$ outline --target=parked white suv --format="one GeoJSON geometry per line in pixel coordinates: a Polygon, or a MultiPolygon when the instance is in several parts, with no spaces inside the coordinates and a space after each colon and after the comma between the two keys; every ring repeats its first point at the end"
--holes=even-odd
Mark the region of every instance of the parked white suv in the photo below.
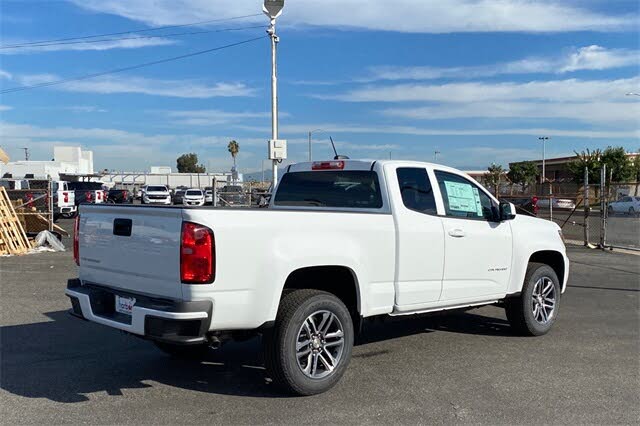
{"type": "Polygon", "coordinates": [[[170,192],[166,186],[162,185],[146,185],[143,189],[141,200],[142,204],[154,204],[171,205],[171,196],[170,192]]]}
{"type": "Polygon", "coordinates": [[[440,165],[407,161],[374,161],[332,160],[290,165],[275,190],[268,209],[212,209],[170,208],[148,209],[122,205],[82,205],[75,235],[74,254],[79,266],[79,278],[69,281],[66,292],[76,316],[152,340],[164,351],[177,356],[197,356],[224,340],[253,333],[263,334],[267,374],[286,391],[306,395],[327,391],[340,379],[350,361],[354,339],[366,317],[412,315],[493,304],[504,307],[511,326],[520,334],[535,336],[547,333],[555,322],[570,268],[560,230],[556,223],[515,213],[514,204],[499,201],[465,173],[440,165]]]}
{"type": "Polygon", "coordinates": [[[184,192],[183,198],[183,204],[187,206],[203,206],[205,203],[205,195],[203,190],[199,189],[189,189],[184,192]]]}

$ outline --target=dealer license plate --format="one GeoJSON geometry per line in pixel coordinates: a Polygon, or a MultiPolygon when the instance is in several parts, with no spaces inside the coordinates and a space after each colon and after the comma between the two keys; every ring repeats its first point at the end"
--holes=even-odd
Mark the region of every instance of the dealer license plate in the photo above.
{"type": "Polygon", "coordinates": [[[135,306],[136,299],[134,298],[124,297],[116,295],[115,298],[115,311],[124,314],[131,315],[134,304],[135,306]]]}

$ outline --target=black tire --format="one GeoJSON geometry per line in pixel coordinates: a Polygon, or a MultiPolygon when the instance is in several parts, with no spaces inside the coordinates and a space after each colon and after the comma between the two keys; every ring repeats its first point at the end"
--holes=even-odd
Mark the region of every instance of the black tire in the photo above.
{"type": "MultiPolygon", "coordinates": [[[[300,395],[310,395],[322,393],[333,387],[340,379],[348,366],[353,348],[354,334],[353,322],[350,314],[343,302],[334,295],[326,292],[310,289],[294,290],[286,295],[281,300],[275,324],[273,328],[263,336],[265,359],[268,374],[275,384],[287,392],[300,395]],[[328,350],[332,351],[336,350],[334,346],[330,349],[324,347],[324,336],[322,342],[322,347],[312,351],[320,351],[316,355],[310,354],[306,361],[310,363],[312,358],[316,360],[325,377],[317,378],[310,377],[299,363],[296,348],[297,343],[304,326],[310,316],[318,312],[322,316],[324,311],[336,315],[331,320],[342,329],[343,345],[333,369],[330,373],[322,361],[329,359],[325,353],[321,360],[319,355],[328,350]]],[[[309,348],[313,347],[311,342],[313,339],[309,336],[309,348]]]]}
{"type": "MultiPolygon", "coordinates": [[[[546,334],[551,328],[556,320],[560,304],[560,284],[556,273],[551,267],[545,264],[531,262],[528,266],[522,290],[519,296],[506,299],[505,304],[506,315],[509,322],[516,333],[527,336],[538,336],[546,334]],[[553,309],[548,316],[547,321],[542,322],[536,318],[536,302],[534,296],[534,291],[540,280],[543,286],[545,282],[551,282],[553,286],[553,309]]],[[[547,307],[546,298],[539,302],[544,302],[547,307]]],[[[543,309],[539,305],[537,309],[543,309]]],[[[547,312],[546,307],[544,312],[547,312]]]]}
{"type": "Polygon", "coordinates": [[[78,214],[78,210],[76,209],[74,212],[70,213],[62,213],[61,215],[62,217],[67,219],[71,219],[75,218],[78,214]]]}
{"type": "Polygon", "coordinates": [[[209,345],[198,344],[196,345],[183,345],[163,342],[153,341],[156,347],[173,358],[178,359],[201,360],[206,358],[210,351],[209,345]]]}

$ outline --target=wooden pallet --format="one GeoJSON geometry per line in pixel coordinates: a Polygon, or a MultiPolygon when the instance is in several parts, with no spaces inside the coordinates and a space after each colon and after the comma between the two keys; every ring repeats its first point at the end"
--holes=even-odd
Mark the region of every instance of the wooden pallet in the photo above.
{"type": "Polygon", "coordinates": [[[23,227],[17,216],[13,206],[4,187],[0,187],[0,255],[6,255],[23,254],[27,252],[31,247],[30,243],[23,227]]]}

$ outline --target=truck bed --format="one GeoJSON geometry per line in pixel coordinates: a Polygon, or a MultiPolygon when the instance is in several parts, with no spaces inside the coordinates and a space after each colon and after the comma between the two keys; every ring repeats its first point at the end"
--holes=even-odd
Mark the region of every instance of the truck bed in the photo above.
{"type": "Polygon", "coordinates": [[[389,313],[393,308],[394,298],[395,250],[395,229],[392,214],[309,209],[201,208],[174,206],[161,207],[134,205],[83,205],[80,209],[80,279],[85,282],[130,292],[181,301],[214,300],[212,327],[219,329],[251,329],[275,317],[281,290],[290,272],[302,267],[336,265],[349,267],[366,285],[368,306],[361,307],[366,314],[389,313]],[[211,284],[182,284],[180,280],[180,234],[183,220],[201,224],[213,230],[215,242],[215,281],[211,284]],[[131,222],[130,236],[114,235],[115,220],[131,222]]]}

